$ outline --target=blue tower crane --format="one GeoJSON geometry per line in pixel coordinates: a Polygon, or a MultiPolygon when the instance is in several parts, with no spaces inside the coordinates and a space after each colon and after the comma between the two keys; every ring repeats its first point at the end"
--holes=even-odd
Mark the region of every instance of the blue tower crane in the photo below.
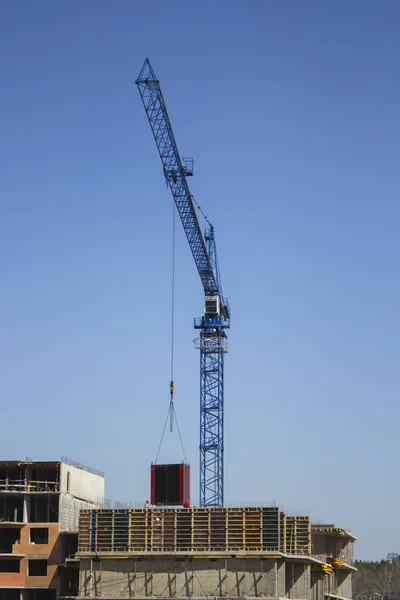
{"type": "Polygon", "coordinates": [[[224,355],[227,351],[226,329],[230,328],[230,309],[227,299],[223,297],[216,248],[214,227],[210,224],[203,237],[195,209],[195,202],[188,185],[187,177],[193,175],[193,159],[182,159],[179,153],[159,82],[147,58],[136,81],[163,166],[164,176],[173,196],[204,290],[204,316],[194,319],[194,328],[200,331],[200,339],[196,347],[200,350],[200,506],[223,506],[224,500],[224,355]]]}

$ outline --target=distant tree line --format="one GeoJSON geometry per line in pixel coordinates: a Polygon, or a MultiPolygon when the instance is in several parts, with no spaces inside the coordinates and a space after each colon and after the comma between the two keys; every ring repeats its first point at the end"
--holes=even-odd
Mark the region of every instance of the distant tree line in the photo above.
{"type": "Polygon", "coordinates": [[[353,596],[354,600],[400,600],[400,558],[396,555],[389,555],[388,560],[383,560],[379,562],[355,561],[354,565],[358,570],[354,573],[353,580],[353,596]]]}

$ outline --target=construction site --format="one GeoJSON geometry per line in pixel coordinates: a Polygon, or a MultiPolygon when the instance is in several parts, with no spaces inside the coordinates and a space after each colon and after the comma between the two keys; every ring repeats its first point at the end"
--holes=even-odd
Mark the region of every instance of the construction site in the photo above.
{"type": "Polygon", "coordinates": [[[356,539],[350,532],[330,524],[313,524],[309,516],[292,516],[276,507],[212,507],[194,508],[162,507],[149,504],[142,508],[104,509],[104,477],[102,473],[69,460],[52,462],[0,461],[0,600],[54,600],[58,598],[171,598],[260,597],[320,600],[352,598],[353,544],[356,539]]]}
{"type": "MultiPolygon", "coordinates": [[[[200,428],[199,457],[200,491],[198,504],[191,499],[190,466],[184,461],[180,464],[152,464],[149,470],[150,500],[141,508],[106,508],[104,502],[104,474],[66,459],[57,462],[0,461],[0,600],[54,600],[58,598],[87,599],[170,598],[195,599],[218,598],[259,598],[314,600],[352,600],[353,551],[354,535],[345,529],[332,524],[313,523],[311,517],[292,514],[276,506],[226,506],[224,496],[224,360],[228,350],[227,335],[231,322],[230,305],[222,291],[214,228],[189,191],[188,178],[194,176],[193,159],[182,159],[178,150],[159,82],[147,58],[136,82],[162,164],[162,171],[184,230],[204,290],[204,315],[194,318],[194,327],[200,337],[195,342],[200,354],[200,428]],[[204,235],[200,228],[197,211],[207,220],[204,235]]],[[[172,303],[172,342],[167,421],[171,434],[178,429],[174,403],[173,340],[174,307],[172,303]]]]}
{"type": "Polygon", "coordinates": [[[147,507],[143,509],[87,510],[80,512],[78,548],[75,560],[79,561],[80,577],[80,597],[123,598],[157,597],[162,598],[240,598],[247,597],[294,598],[315,600],[352,598],[352,547],[355,537],[347,531],[332,525],[313,526],[309,517],[289,516],[275,507],[257,508],[210,508],[176,509],[147,507]]]}

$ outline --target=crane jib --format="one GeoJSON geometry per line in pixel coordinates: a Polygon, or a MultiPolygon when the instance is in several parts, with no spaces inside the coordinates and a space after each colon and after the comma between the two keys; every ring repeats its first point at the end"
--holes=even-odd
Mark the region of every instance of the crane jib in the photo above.
{"type": "Polygon", "coordinates": [[[205,295],[220,294],[219,288],[206,247],[193,203],[184,168],[181,160],[159,84],[149,62],[146,61],[139,77],[136,81],[162,162],[164,174],[174,199],[203,287],[205,295]]]}

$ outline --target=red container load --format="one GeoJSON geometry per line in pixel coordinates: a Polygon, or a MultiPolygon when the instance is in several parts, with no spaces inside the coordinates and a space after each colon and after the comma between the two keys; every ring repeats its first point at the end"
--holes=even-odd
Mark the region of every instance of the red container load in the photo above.
{"type": "Polygon", "coordinates": [[[190,464],[181,463],[177,464],[151,465],[151,504],[158,506],[179,506],[190,507],[190,464]]]}

